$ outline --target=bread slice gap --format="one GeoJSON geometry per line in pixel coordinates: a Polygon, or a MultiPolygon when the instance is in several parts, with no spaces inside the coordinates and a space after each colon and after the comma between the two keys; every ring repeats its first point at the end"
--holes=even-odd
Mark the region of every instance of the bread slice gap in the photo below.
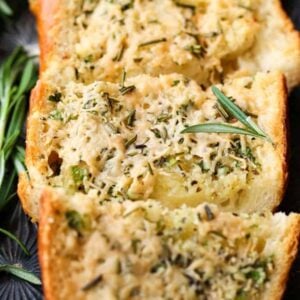
{"type": "Polygon", "coordinates": [[[77,194],[73,196],[66,195],[60,191],[48,190],[43,193],[41,201],[41,217],[39,229],[39,253],[46,300],[75,299],[73,300],[114,299],[251,299],[271,300],[281,299],[290,267],[296,254],[299,237],[300,217],[296,214],[286,215],[282,213],[270,214],[235,214],[221,211],[214,205],[205,203],[195,208],[183,206],[173,210],[165,207],[155,200],[98,203],[89,196],[77,194]]]}
{"type": "Polygon", "coordinates": [[[164,0],[146,1],[142,0],[128,1],[87,1],[31,0],[31,7],[37,17],[41,50],[41,66],[43,77],[59,84],[64,84],[70,80],[89,83],[99,80],[117,82],[123,69],[127,70],[129,76],[144,74],[155,76],[173,73],[179,73],[206,86],[220,82],[228,76],[253,75],[259,72],[280,71],[286,75],[289,89],[300,83],[300,41],[298,32],[294,29],[292,23],[284,12],[279,0],[249,0],[245,1],[235,0],[182,0],[178,1],[164,0]]]}
{"type": "Polygon", "coordinates": [[[203,202],[210,202],[220,205],[224,210],[238,212],[260,212],[274,209],[282,199],[287,175],[286,166],[286,93],[283,75],[277,72],[268,74],[260,73],[253,77],[245,77],[227,80],[223,85],[217,85],[222,92],[229,97],[257,123],[272,138],[273,144],[263,139],[236,134],[201,133],[193,134],[183,134],[182,130],[189,126],[201,123],[223,123],[244,128],[236,118],[225,122],[219,111],[216,98],[211,89],[203,89],[197,83],[177,74],[154,77],[143,75],[127,79],[121,84],[98,82],[88,85],[71,82],[60,88],[56,86],[40,81],[32,94],[30,113],[28,122],[26,160],[29,176],[22,174],[19,186],[19,194],[24,208],[34,220],[38,219],[38,201],[41,192],[45,186],[62,187],[69,193],[80,193],[98,197],[103,202],[114,199],[121,201],[130,200],[157,199],[172,209],[184,204],[194,207],[203,202]]]}

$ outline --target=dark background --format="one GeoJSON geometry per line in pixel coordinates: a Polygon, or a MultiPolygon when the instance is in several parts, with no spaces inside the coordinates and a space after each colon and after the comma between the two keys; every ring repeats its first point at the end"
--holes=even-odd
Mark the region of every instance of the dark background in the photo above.
{"type": "MultiPolygon", "coordinates": [[[[37,255],[36,240],[37,230],[36,226],[31,223],[22,211],[18,203],[16,198],[4,211],[0,213],[0,227],[10,230],[20,237],[29,249],[33,256],[29,257],[22,253],[16,244],[8,239],[0,235],[0,264],[7,263],[19,263],[25,268],[39,276],[40,272],[37,259],[37,255]]],[[[300,87],[292,92],[289,98],[288,106],[289,114],[289,181],[285,197],[281,205],[278,210],[288,213],[291,212],[300,212],[300,87]]],[[[33,286],[28,283],[4,273],[0,273],[0,300],[35,300],[42,299],[41,287],[33,286]]],[[[300,299],[300,253],[299,253],[291,272],[285,294],[284,300],[295,300],[300,299]]],[[[12,29],[9,34],[18,34],[19,29],[15,28],[15,24],[22,22],[27,24],[31,24],[31,19],[27,13],[22,13],[27,6],[26,1],[18,0],[6,1],[16,9],[14,20],[10,26],[12,29]]],[[[300,0],[282,0],[284,8],[293,21],[297,29],[300,30],[300,0]]],[[[0,58],[14,46],[3,38],[3,28],[6,21],[0,19],[0,58]]],[[[35,36],[33,28],[31,33],[25,32],[23,38],[31,41],[35,36]]]]}

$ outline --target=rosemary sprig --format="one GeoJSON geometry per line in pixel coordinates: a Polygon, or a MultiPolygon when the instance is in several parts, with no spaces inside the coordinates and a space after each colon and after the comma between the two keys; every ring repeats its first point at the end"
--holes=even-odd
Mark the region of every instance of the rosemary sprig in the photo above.
{"type": "Polygon", "coordinates": [[[210,133],[222,133],[239,134],[252,136],[258,138],[262,138],[272,143],[273,143],[269,136],[252,120],[250,116],[246,115],[233,101],[222,93],[217,87],[213,86],[212,90],[214,94],[217,98],[217,102],[228,115],[235,118],[243,124],[247,128],[241,128],[234,126],[226,124],[220,123],[208,123],[200,124],[188,127],[181,132],[183,133],[195,133],[199,132],[210,133]]]}
{"type": "Polygon", "coordinates": [[[29,251],[22,241],[18,239],[15,235],[6,230],[2,228],[0,228],[0,233],[4,234],[5,235],[16,242],[20,247],[26,255],[30,256],[30,252],[29,251]]]}
{"type": "Polygon", "coordinates": [[[25,171],[24,162],[24,149],[17,145],[25,119],[27,99],[27,94],[36,82],[36,68],[31,58],[27,56],[26,52],[21,48],[17,48],[3,63],[0,67],[0,208],[1,210],[11,198],[15,190],[14,184],[18,173],[25,171]]]}
{"type": "Polygon", "coordinates": [[[9,16],[11,16],[13,13],[12,9],[10,7],[6,2],[7,1],[1,0],[0,1],[0,15],[9,16]]]}
{"type": "Polygon", "coordinates": [[[20,266],[16,265],[9,265],[4,264],[0,265],[0,272],[4,272],[9,273],[21,279],[36,285],[41,285],[41,281],[40,280],[37,276],[30,272],[24,269],[20,266]]]}
{"type": "Polygon", "coordinates": [[[212,90],[214,94],[217,98],[218,103],[231,115],[237,119],[249,129],[258,134],[266,137],[267,139],[267,134],[252,120],[250,116],[248,116],[232,101],[220,91],[217,87],[213,86],[212,90]]]}

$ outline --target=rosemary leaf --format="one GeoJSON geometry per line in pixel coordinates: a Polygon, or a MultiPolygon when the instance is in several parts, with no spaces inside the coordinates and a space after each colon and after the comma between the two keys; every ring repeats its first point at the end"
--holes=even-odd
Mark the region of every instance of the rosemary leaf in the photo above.
{"type": "Polygon", "coordinates": [[[35,83],[37,76],[36,67],[31,59],[21,47],[15,49],[11,55],[4,60],[0,67],[0,210],[4,207],[12,197],[14,193],[14,186],[18,172],[25,172],[24,159],[24,149],[17,144],[20,136],[25,119],[28,93],[35,83]]]}
{"type": "Polygon", "coordinates": [[[13,12],[12,10],[4,0],[0,0],[0,14],[2,14],[6,16],[10,16],[14,13],[13,12]]]}
{"type": "Polygon", "coordinates": [[[237,119],[243,124],[247,127],[248,131],[252,131],[257,135],[261,137],[263,137],[267,140],[272,143],[272,142],[269,136],[252,120],[250,116],[248,116],[235,104],[217,88],[218,87],[212,86],[212,91],[217,98],[218,103],[230,114],[237,119]]]}
{"type": "Polygon", "coordinates": [[[2,228],[0,228],[0,233],[1,233],[5,235],[16,242],[20,247],[26,255],[30,256],[30,253],[24,244],[14,235],[6,230],[2,228]]]}
{"type": "Polygon", "coordinates": [[[28,271],[16,265],[8,265],[2,264],[4,265],[0,265],[0,272],[6,272],[11,274],[19,278],[36,285],[41,285],[41,282],[39,278],[31,272],[28,271]]]}
{"type": "Polygon", "coordinates": [[[250,130],[241,128],[234,126],[226,124],[218,123],[207,123],[205,124],[200,124],[188,127],[181,132],[182,133],[219,133],[238,134],[247,135],[259,138],[264,138],[266,137],[250,130]]]}

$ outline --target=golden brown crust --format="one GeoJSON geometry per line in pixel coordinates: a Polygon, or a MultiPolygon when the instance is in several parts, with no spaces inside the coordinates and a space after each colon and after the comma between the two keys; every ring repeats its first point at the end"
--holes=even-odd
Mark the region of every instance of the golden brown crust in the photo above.
{"type": "MultiPolygon", "coordinates": [[[[59,278],[58,270],[63,266],[66,268],[70,267],[62,256],[60,258],[58,250],[52,250],[56,248],[55,242],[60,238],[57,235],[58,229],[61,234],[61,225],[63,221],[62,216],[62,212],[66,210],[63,200],[57,196],[52,189],[46,189],[43,193],[40,204],[41,208],[41,214],[39,230],[39,258],[42,271],[42,275],[45,297],[46,300],[54,300],[63,299],[60,293],[63,282],[63,278],[59,278]]],[[[286,230],[279,230],[277,240],[280,244],[274,244],[273,248],[276,259],[275,262],[276,264],[275,271],[260,300],[279,300],[283,295],[288,277],[289,271],[297,253],[299,241],[300,229],[300,215],[296,214],[292,214],[280,225],[286,230]]],[[[65,268],[63,274],[69,273],[65,268]]],[[[78,300],[83,298],[78,295],[78,300]]],[[[69,284],[69,288],[73,287],[69,284]]]]}
{"type": "Polygon", "coordinates": [[[294,214],[294,215],[290,217],[289,224],[286,228],[286,231],[282,234],[282,238],[285,247],[281,250],[280,257],[280,261],[278,269],[280,271],[275,275],[277,275],[271,282],[267,292],[263,299],[264,300],[280,300],[282,297],[286,287],[286,283],[288,279],[289,271],[298,251],[299,240],[300,234],[300,219],[299,215],[294,214]]]}
{"type": "MultiPolygon", "coordinates": [[[[29,113],[26,126],[27,126],[26,149],[25,161],[28,168],[34,165],[38,165],[37,163],[41,154],[40,143],[39,129],[40,129],[39,119],[33,117],[35,111],[43,111],[47,105],[44,102],[45,87],[40,80],[38,81],[35,87],[31,92],[29,113]]],[[[26,174],[21,174],[19,180],[18,189],[18,193],[24,210],[31,216],[34,221],[37,221],[37,217],[38,213],[35,208],[36,204],[33,198],[39,197],[38,195],[35,197],[32,196],[32,184],[36,181],[35,178],[30,178],[30,180],[26,174]]]]}
{"type": "Polygon", "coordinates": [[[52,1],[44,0],[36,0],[32,2],[30,7],[32,11],[36,17],[38,33],[39,38],[40,54],[40,72],[42,73],[47,67],[47,63],[51,54],[52,50],[54,46],[50,33],[50,29],[56,24],[55,15],[59,8],[59,0],[50,0],[52,1]]]}
{"type": "Polygon", "coordinates": [[[278,118],[274,118],[277,122],[275,127],[274,132],[276,132],[277,142],[278,152],[281,158],[282,164],[282,178],[281,182],[282,182],[280,189],[282,193],[279,193],[277,203],[274,203],[274,211],[282,201],[286,189],[288,176],[287,145],[287,125],[288,119],[287,110],[288,102],[287,104],[288,98],[287,89],[285,77],[281,73],[281,90],[280,88],[281,95],[278,97],[280,102],[278,106],[279,106],[278,111],[278,118]]]}
{"type": "Polygon", "coordinates": [[[51,249],[51,242],[53,239],[53,235],[55,231],[53,226],[55,226],[55,210],[52,202],[54,199],[53,194],[46,190],[42,195],[40,202],[41,217],[40,218],[40,227],[38,235],[38,252],[39,260],[42,272],[42,279],[45,298],[47,300],[58,300],[54,294],[55,290],[53,284],[57,281],[51,277],[56,273],[53,272],[51,267],[52,263],[51,260],[51,256],[49,253],[49,249],[51,249]]]}
{"type": "MultiPolygon", "coordinates": [[[[291,38],[295,44],[293,48],[300,55],[300,33],[295,27],[292,21],[287,14],[283,8],[282,3],[280,0],[276,0],[275,4],[275,8],[277,11],[278,15],[283,23],[284,23],[284,28],[291,37],[291,38]]],[[[292,87],[299,85],[300,81],[300,67],[299,69],[300,58],[298,58],[298,62],[295,63],[299,66],[296,68],[294,76],[290,76],[288,86],[289,84],[289,89],[292,85],[292,87]]]]}

